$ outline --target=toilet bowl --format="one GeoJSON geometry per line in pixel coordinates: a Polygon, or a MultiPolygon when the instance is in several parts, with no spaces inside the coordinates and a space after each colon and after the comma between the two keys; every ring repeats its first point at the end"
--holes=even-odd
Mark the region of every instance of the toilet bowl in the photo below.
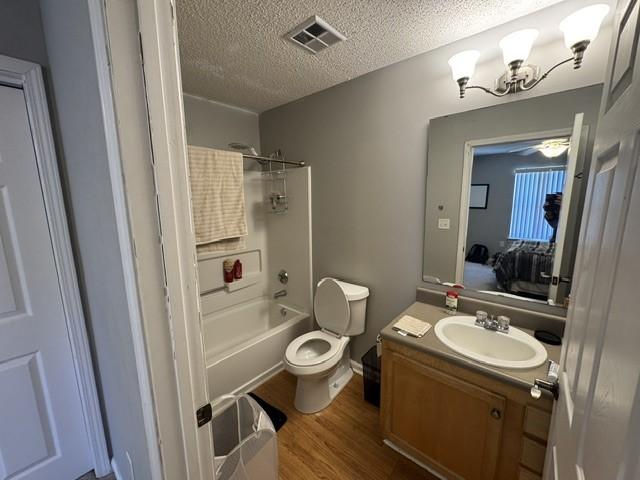
{"type": "Polygon", "coordinates": [[[353,373],[350,364],[349,346],[350,336],[358,335],[364,332],[366,301],[370,291],[365,287],[351,284],[331,278],[324,278],[318,284],[314,304],[314,309],[316,320],[321,329],[307,333],[296,338],[287,347],[283,361],[285,369],[297,377],[296,394],[294,404],[296,409],[304,413],[315,413],[327,407],[352,377],[353,373]]]}

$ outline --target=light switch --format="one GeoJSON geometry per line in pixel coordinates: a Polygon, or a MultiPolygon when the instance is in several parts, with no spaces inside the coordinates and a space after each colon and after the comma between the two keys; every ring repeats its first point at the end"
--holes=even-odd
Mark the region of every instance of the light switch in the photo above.
{"type": "Polygon", "coordinates": [[[446,229],[444,230],[450,229],[450,219],[448,218],[439,218],[438,221],[438,229],[446,229]]]}

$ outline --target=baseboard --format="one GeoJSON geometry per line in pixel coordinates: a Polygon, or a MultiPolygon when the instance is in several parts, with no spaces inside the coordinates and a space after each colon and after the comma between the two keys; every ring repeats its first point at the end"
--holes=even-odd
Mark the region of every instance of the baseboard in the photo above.
{"type": "Polygon", "coordinates": [[[447,478],[411,455],[395,444],[387,439],[383,439],[383,443],[398,453],[411,461],[422,468],[426,470],[436,477],[442,480],[447,480],[447,478]]]}
{"type": "Polygon", "coordinates": [[[124,480],[123,476],[121,474],[116,460],[114,456],[111,460],[111,467],[116,480],[124,480]]]}
{"type": "Polygon", "coordinates": [[[363,367],[361,363],[356,361],[356,360],[351,359],[350,361],[353,372],[361,376],[363,375],[363,367]]]}

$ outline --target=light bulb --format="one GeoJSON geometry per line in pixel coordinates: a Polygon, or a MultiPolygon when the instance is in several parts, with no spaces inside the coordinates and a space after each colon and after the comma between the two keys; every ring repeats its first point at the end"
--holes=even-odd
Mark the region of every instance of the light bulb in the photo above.
{"type": "Polygon", "coordinates": [[[499,43],[500,48],[502,49],[504,62],[508,67],[513,62],[520,62],[524,63],[527,59],[530,53],[533,43],[538,35],[538,31],[535,29],[526,29],[524,30],[516,31],[504,37],[499,43]]]}
{"type": "Polygon", "coordinates": [[[540,151],[545,157],[549,158],[553,158],[559,156],[565,152],[568,148],[567,146],[545,146],[540,149],[540,151]]]}
{"type": "Polygon", "coordinates": [[[549,140],[542,142],[538,149],[545,157],[550,158],[558,157],[568,150],[569,146],[566,139],[559,139],[555,140],[549,140]]]}
{"type": "Polygon", "coordinates": [[[480,54],[477,50],[468,50],[459,53],[451,57],[448,61],[452,71],[452,76],[455,81],[465,78],[469,79],[473,76],[476,64],[480,54]]]}
{"type": "Polygon", "coordinates": [[[570,48],[579,43],[584,41],[591,42],[597,37],[602,22],[610,10],[609,6],[605,4],[595,4],[579,10],[566,17],[559,25],[560,30],[564,33],[565,45],[570,48]]]}

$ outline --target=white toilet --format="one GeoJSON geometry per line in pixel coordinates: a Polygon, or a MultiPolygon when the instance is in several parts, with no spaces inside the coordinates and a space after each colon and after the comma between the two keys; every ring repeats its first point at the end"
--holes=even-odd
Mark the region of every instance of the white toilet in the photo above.
{"type": "Polygon", "coordinates": [[[295,400],[295,408],[304,413],[314,413],[326,408],[351,378],[353,374],[350,364],[349,341],[351,336],[362,334],[365,329],[366,300],[369,295],[368,288],[344,282],[331,278],[323,278],[318,284],[314,302],[315,319],[322,330],[316,330],[297,337],[287,347],[284,359],[285,369],[298,377],[295,400]]]}

